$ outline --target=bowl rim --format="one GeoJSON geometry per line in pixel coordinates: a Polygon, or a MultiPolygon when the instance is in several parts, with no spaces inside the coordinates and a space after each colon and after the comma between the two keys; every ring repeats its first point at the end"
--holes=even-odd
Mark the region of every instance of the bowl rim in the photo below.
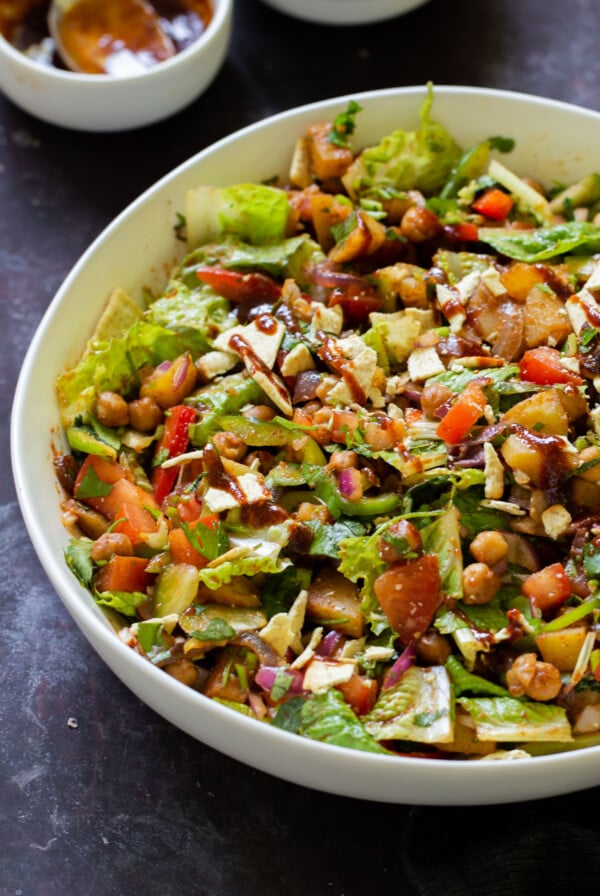
{"type": "MultiPolygon", "coordinates": [[[[86,249],[64,279],[39,322],[21,366],[11,408],[10,427],[11,466],[19,504],[32,545],[47,576],[66,608],[89,641],[91,631],[95,639],[91,645],[118,677],[152,709],[152,689],[170,693],[176,702],[204,715],[209,736],[205,739],[180,721],[174,721],[163,709],[155,711],[192,736],[247,765],[284,779],[325,792],[374,801],[436,805],[469,805],[516,802],[580,790],[600,784],[600,746],[548,755],[524,758],[516,762],[442,761],[368,753],[318,742],[255,721],[220,705],[167,676],[121,642],[117,636],[85,603],[76,579],[66,579],[64,559],[44,554],[44,530],[33,501],[27,496],[28,477],[22,433],[27,412],[26,402],[38,352],[65,296],[89,260],[123,221],[152,195],[231,143],[240,142],[259,129],[274,128],[294,118],[315,112],[321,114],[352,99],[366,103],[400,95],[416,99],[424,97],[427,88],[421,85],[359,92],[312,102],[279,112],[227,135],[184,161],[145,190],[108,224],[86,249]],[[387,791],[378,780],[382,766],[401,780],[412,773],[426,773],[427,791],[407,800],[400,798],[396,786],[387,791]],[[250,760],[234,749],[233,740],[241,737],[258,745],[263,754],[250,760]],[[578,762],[586,773],[578,775],[578,785],[561,785],[561,770],[578,762]],[[322,774],[317,785],[313,775],[289,768],[295,761],[309,765],[318,762],[322,774]],[[345,764],[353,768],[353,781],[341,789],[335,782],[335,773],[345,764]],[[269,746],[277,744],[286,758],[270,756],[269,746]],[[484,786],[494,764],[492,797],[484,786]],[[221,733],[216,739],[212,732],[213,724],[221,733]],[[554,780],[551,789],[545,784],[549,776],[554,780]],[[521,785],[526,796],[521,796],[515,782],[521,785]],[[214,747],[219,738],[228,742],[214,747]],[[327,780],[327,773],[334,777],[330,784],[327,780]]],[[[600,113],[575,104],[514,91],[444,84],[435,86],[435,96],[478,97],[523,102],[539,109],[552,108],[582,115],[600,126],[600,113]]]]}
{"type": "Polygon", "coordinates": [[[208,43],[209,45],[227,24],[228,19],[234,8],[234,0],[212,0],[213,14],[209,23],[199,37],[182,50],[171,57],[146,70],[125,75],[95,74],[70,71],[39,62],[16,48],[5,36],[0,33],[0,58],[4,55],[13,63],[21,66],[27,71],[54,81],[58,84],[63,83],[70,85],[101,85],[116,84],[120,86],[136,82],[142,79],[159,78],[161,73],[167,72],[202,53],[208,43]]]}

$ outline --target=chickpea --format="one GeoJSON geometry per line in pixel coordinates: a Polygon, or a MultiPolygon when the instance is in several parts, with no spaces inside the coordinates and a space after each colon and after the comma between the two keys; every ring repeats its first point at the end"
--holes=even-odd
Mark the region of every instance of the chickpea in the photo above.
{"type": "Polygon", "coordinates": [[[327,472],[338,471],[358,467],[358,455],[353,451],[348,450],[346,451],[336,451],[332,453],[328,464],[327,465],[327,472]]]}
{"type": "Polygon", "coordinates": [[[413,205],[404,215],[401,222],[401,229],[402,235],[411,242],[416,243],[421,243],[435,238],[441,232],[441,224],[439,218],[432,212],[425,208],[420,208],[413,205]]]}
{"type": "Polygon", "coordinates": [[[575,474],[581,478],[589,482],[600,482],[600,447],[596,446],[590,446],[582,450],[579,454],[579,464],[581,465],[593,462],[593,465],[579,473],[575,469],[575,474]]]}
{"type": "Polygon", "coordinates": [[[129,412],[127,403],[123,397],[117,393],[110,391],[105,391],[99,394],[96,405],[96,415],[99,422],[103,425],[109,427],[115,427],[124,426],[129,423],[129,412]]]}
{"type": "Polygon", "coordinates": [[[256,461],[258,461],[258,468],[261,473],[266,474],[275,466],[275,459],[271,453],[266,450],[259,449],[248,453],[245,457],[243,463],[250,467],[256,461]]]}
{"type": "Polygon", "coordinates": [[[213,444],[221,456],[230,460],[241,461],[247,453],[247,447],[241,437],[235,433],[231,432],[221,432],[215,434],[212,439],[213,444]]]}
{"type": "Polygon", "coordinates": [[[463,586],[463,599],[466,605],[481,605],[489,603],[496,596],[501,584],[500,577],[485,563],[474,563],[464,567],[462,580],[463,586]]]}
{"type": "Polygon", "coordinates": [[[557,667],[552,664],[538,660],[535,653],[525,653],[517,657],[507,672],[506,678],[509,691],[515,696],[525,695],[534,700],[545,701],[554,699],[560,691],[562,685],[560,672],[557,667]]]}
{"type": "Polygon", "coordinates": [[[394,447],[395,441],[395,434],[392,427],[382,426],[380,422],[370,421],[365,425],[364,432],[365,441],[370,448],[375,451],[390,450],[394,447]]]}
{"type": "Polygon", "coordinates": [[[418,656],[421,660],[429,665],[444,665],[453,650],[446,637],[431,629],[423,634],[421,638],[416,641],[416,648],[418,656]]]}
{"type": "Polygon", "coordinates": [[[158,404],[153,398],[147,397],[143,397],[131,401],[128,406],[130,423],[133,428],[141,432],[152,432],[163,421],[164,413],[158,404]]]}
{"type": "Polygon", "coordinates": [[[452,392],[446,384],[430,382],[426,385],[421,396],[421,407],[425,415],[430,419],[435,417],[435,411],[452,397],[452,392]]]}
{"type": "Polygon", "coordinates": [[[130,539],[125,533],[109,532],[104,532],[94,543],[91,550],[91,558],[96,563],[110,560],[114,555],[125,556],[133,556],[133,547],[130,539]]]}
{"type": "Polygon", "coordinates": [[[274,409],[266,405],[252,405],[252,406],[245,408],[242,413],[246,418],[261,422],[270,422],[276,415],[274,409]]]}
{"type": "Polygon", "coordinates": [[[508,551],[508,545],[501,533],[493,530],[486,530],[477,534],[471,543],[470,548],[470,552],[477,562],[486,564],[489,566],[494,566],[507,557],[508,551]]]}
{"type": "Polygon", "coordinates": [[[198,670],[196,666],[191,660],[185,659],[181,659],[168,664],[164,667],[164,671],[172,677],[183,684],[192,688],[196,686],[198,682],[198,670]]]}
{"type": "Polygon", "coordinates": [[[308,502],[301,502],[294,515],[297,520],[301,522],[308,522],[312,520],[317,520],[324,524],[330,524],[333,520],[330,511],[325,505],[315,504],[308,502]]]}

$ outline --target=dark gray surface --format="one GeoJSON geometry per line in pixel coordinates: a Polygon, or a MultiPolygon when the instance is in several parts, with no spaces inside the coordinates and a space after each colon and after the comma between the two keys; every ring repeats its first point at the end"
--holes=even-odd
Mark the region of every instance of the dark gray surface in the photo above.
{"type": "Polygon", "coordinates": [[[79,255],[115,214],[172,167],[227,133],[286,108],[327,97],[375,88],[433,82],[519,90],[600,109],[600,7],[596,0],[436,0],[404,17],[378,25],[343,29],[299,23],[253,0],[237,0],[234,40],[226,64],[207,92],[190,108],[160,125],[126,134],[96,136],[59,129],[34,120],[0,96],[0,399],[0,428],[6,468],[0,479],[0,613],[2,640],[0,676],[0,896],[108,896],[192,894],[231,896],[356,896],[385,891],[414,895],[571,893],[582,886],[596,886],[600,870],[598,789],[520,805],[458,809],[382,805],[316,793],[275,779],[226,758],[179,732],[140,703],[104,666],[75,627],[43,573],[27,537],[16,502],[9,467],[8,429],[12,395],[22,357],[48,302],[79,255]]]}

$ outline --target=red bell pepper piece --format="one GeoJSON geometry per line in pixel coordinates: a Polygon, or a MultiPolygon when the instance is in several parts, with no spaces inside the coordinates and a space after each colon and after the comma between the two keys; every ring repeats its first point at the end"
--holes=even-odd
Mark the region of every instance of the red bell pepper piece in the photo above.
{"type": "MultiPolygon", "coordinates": [[[[165,420],[164,432],[159,441],[156,450],[156,455],[162,461],[179,456],[185,452],[189,443],[189,427],[196,419],[196,409],[186,405],[178,405],[171,408],[165,420]]],[[[178,474],[177,467],[164,468],[158,466],[153,469],[151,477],[155,500],[160,505],[173,488],[178,474]]]]}
{"type": "Polygon", "coordinates": [[[502,190],[496,187],[492,187],[486,191],[473,202],[471,206],[473,210],[482,215],[493,220],[503,220],[508,216],[514,205],[514,199],[502,190]]]}
{"type": "Polygon", "coordinates": [[[477,420],[482,416],[487,403],[487,399],[480,385],[474,380],[468,384],[463,392],[442,419],[436,430],[438,436],[449,444],[456,444],[464,438],[477,420]]]}
{"type": "Polygon", "coordinates": [[[199,279],[211,287],[216,293],[234,303],[246,303],[257,304],[263,302],[273,303],[278,300],[281,294],[281,287],[272,279],[266,275],[255,272],[246,274],[216,266],[204,266],[196,269],[196,273],[199,279]]]}
{"type": "Polygon", "coordinates": [[[521,379],[541,385],[567,384],[569,383],[580,384],[584,381],[576,374],[564,367],[561,363],[561,356],[558,350],[548,346],[541,346],[524,352],[519,364],[521,379]]]}

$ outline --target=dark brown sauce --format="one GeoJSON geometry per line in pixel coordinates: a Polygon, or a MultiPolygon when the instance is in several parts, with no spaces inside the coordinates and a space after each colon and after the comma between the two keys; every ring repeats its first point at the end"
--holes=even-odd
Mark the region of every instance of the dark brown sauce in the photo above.
{"type": "Polygon", "coordinates": [[[236,478],[228,474],[225,470],[221,459],[217,451],[213,445],[209,444],[203,449],[203,463],[207,482],[210,487],[227,492],[241,504],[246,503],[246,497],[239,485],[236,478]]]}
{"type": "Polygon", "coordinates": [[[356,379],[350,366],[352,363],[338,353],[336,340],[325,335],[324,340],[318,351],[319,357],[343,378],[352,396],[352,400],[358,404],[365,405],[367,396],[365,392],[356,379]]]}
{"type": "MultiPolygon", "coordinates": [[[[53,40],[50,36],[47,22],[50,0],[20,0],[5,12],[0,3],[0,33],[17,49],[25,53],[36,61],[64,70],[66,66],[57,51],[53,40]]],[[[146,5],[157,14],[162,30],[171,46],[171,53],[165,54],[157,48],[157,62],[182,51],[200,37],[212,19],[213,13],[211,0],[146,0],[146,5]]],[[[71,13],[73,24],[80,28],[82,34],[90,33],[91,9],[99,4],[83,2],[79,13],[71,13]]],[[[122,21],[118,33],[102,36],[102,41],[121,40],[127,47],[128,22],[122,21]]],[[[103,0],[99,7],[106,11],[115,0],[103,0]]],[[[133,41],[133,18],[130,23],[133,41]]],[[[93,73],[103,72],[103,69],[95,69],[93,73]]],[[[135,46],[130,46],[131,52],[136,52],[135,46]]]]}
{"type": "Polygon", "coordinates": [[[289,402],[289,396],[285,388],[273,373],[256,354],[246,340],[238,333],[234,333],[230,338],[228,343],[233,352],[237,352],[244,362],[251,377],[259,372],[266,378],[282,399],[287,405],[289,402]]]}

